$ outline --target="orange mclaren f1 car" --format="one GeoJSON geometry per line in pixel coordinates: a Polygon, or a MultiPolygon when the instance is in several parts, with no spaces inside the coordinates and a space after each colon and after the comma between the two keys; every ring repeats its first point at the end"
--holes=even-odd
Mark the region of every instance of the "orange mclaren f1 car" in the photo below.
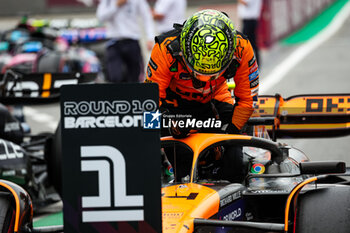
{"type": "Polygon", "coordinates": [[[207,134],[203,133],[193,134],[184,139],[162,138],[162,158],[163,162],[162,183],[162,206],[163,232],[296,232],[300,233],[331,232],[348,232],[350,228],[350,183],[346,178],[349,174],[343,161],[329,161],[311,162],[303,152],[288,145],[275,142],[277,138],[288,137],[323,137],[349,134],[350,95],[322,95],[294,96],[286,99],[276,96],[260,96],[253,118],[249,122],[251,135],[207,134]],[[234,166],[235,160],[231,153],[238,155],[235,148],[240,148],[243,152],[243,166],[238,168],[234,166]],[[243,179],[236,181],[234,175],[244,174],[243,179]],[[264,139],[269,135],[274,140],[264,139]]]}
{"type": "Polygon", "coordinates": [[[311,232],[330,232],[333,228],[340,232],[346,232],[349,228],[350,187],[347,182],[333,173],[345,173],[345,163],[336,161],[310,162],[306,155],[297,149],[268,140],[249,136],[221,134],[193,134],[184,139],[162,138],[162,146],[164,157],[162,199],[163,232],[311,232]],[[242,147],[244,163],[243,169],[246,173],[245,179],[240,182],[231,182],[229,173],[225,178],[225,168],[230,159],[225,159],[234,147],[242,147]],[[319,221],[324,218],[325,213],[330,213],[326,216],[327,221],[319,221]],[[329,173],[333,175],[323,175],[329,173]]]}
{"type": "MultiPolygon", "coordinates": [[[[280,137],[307,137],[345,135],[349,134],[350,95],[329,95],[299,96],[283,99],[278,95],[260,97],[254,117],[249,122],[251,133],[246,135],[195,133],[183,139],[176,139],[172,137],[161,138],[161,150],[162,162],[161,171],[162,233],[182,232],[242,232],[327,233],[332,232],[345,233],[350,231],[350,182],[346,179],[349,173],[344,162],[338,161],[329,161],[311,162],[305,154],[296,148],[274,141],[280,137]],[[243,163],[239,172],[233,168],[235,155],[237,148],[242,152],[243,163]],[[243,173],[242,179],[235,180],[235,175],[243,173]],[[272,140],[266,137],[271,136],[272,140]]],[[[8,182],[0,181],[0,199],[1,205],[0,228],[1,232],[62,232],[62,227],[38,229],[32,227],[32,214],[30,200],[23,190],[19,190],[8,182]]]]}

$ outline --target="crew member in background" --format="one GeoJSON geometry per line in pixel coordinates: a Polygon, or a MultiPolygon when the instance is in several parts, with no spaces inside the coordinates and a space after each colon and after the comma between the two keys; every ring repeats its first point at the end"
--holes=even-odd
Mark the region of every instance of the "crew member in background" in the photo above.
{"type": "Polygon", "coordinates": [[[187,4],[187,0],[157,0],[153,9],[152,12],[153,17],[156,23],[156,26],[158,33],[163,33],[173,29],[173,24],[176,23],[181,24],[185,21],[185,17],[187,4]]]}
{"type": "Polygon", "coordinates": [[[258,24],[262,9],[262,0],[238,0],[238,15],[242,22],[243,29],[242,30],[243,34],[247,35],[252,45],[255,52],[256,58],[259,65],[261,65],[261,61],[259,51],[259,49],[257,45],[257,40],[258,34],[257,32],[258,24]]]}
{"type": "Polygon", "coordinates": [[[154,25],[150,8],[146,0],[101,0],[98,6],[96,14],[97,18],[102,22],[106,23],[108,41],[106,51],[106,61],[107,77],[108,81],[116,83],[127,82],[139,82],[140,80],[144,81],[144,67],[143,58],[140,45],[140,41],[142,34],[142,28],[144,28],[146,34],[147,42],[146,46],[148,50],[151,50],[154,44],[154,25]]]}
{"type": "MultiPolygon", "coordinates": [[[[147,78],[145,82],[151,82],[159,84],[160,109],[164,112],[169,111],[170,115],[183,114],[189,114],[195,119],[203,120],[211,118],[220,119],[226,127],[226,133],[239,133],[250,117],[253,112],[253,104],[257,99],[259,83],[259,73],[252,46],[247,38],[241,33],[236,31],[231,20],[224,13],[214,10],[204,10],[196,13],[187,20],[183,27],[179,25],[173,30],[156,37],[156,43],[153,49],[147,69],[147,78]],[[234,91],[235,101],[231,96],[226,80],[233,78],[236,84],[234,91]]],[[[190,129],[171,126],[170,131],[174,137],[186,137],[190,129]]],[[[242,155],[240,150],[240,155],[231,157],[234,163],[235,172],[243,174],[242,155]]]]}

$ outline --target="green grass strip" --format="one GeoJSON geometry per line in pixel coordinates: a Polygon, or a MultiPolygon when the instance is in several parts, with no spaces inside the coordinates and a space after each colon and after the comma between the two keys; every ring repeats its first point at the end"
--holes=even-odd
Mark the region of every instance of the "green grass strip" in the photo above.
{"type": "Polygon", "coordinates": [[[35,227],[50,226],[59,225],[63,225],[63,214],[62,212],[58,212],[39,219],[33,223],[34,228],[35,227]]]}
{"type": "Polygon", "coordinates": [[[295,44],[302,43],[310,39],[318,33],[328,25],[333,19],[340,10],[349,0],[337,0],[326,9],[323,11],[312,20],[299,30],[294,33],[281,41],[283,45],[284,44],[287,45],[291,45],[295,44]]]}

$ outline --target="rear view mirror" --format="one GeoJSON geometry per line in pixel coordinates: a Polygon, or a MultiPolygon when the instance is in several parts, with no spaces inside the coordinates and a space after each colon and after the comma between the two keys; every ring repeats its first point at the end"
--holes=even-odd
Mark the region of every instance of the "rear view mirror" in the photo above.
{"type": "Polygon", "coordinates": [[[313,174],[315,175],[320,174],[341,173],[345,173],[346,171],[346,166],[345,162],[339,161],[318,161],[314,162],[301,162],[300,164],[300,168],[301,174],[313,174]]]}

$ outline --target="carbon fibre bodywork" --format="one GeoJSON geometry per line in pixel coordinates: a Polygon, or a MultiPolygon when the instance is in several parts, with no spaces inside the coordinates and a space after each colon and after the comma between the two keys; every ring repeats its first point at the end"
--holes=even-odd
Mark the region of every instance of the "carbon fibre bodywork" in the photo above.
{"type": "MultiPolygon", "coordinates": [[[[332,200],[337,189],[342,190],[340,195],[346,211],[350,204],[344,193],[350,193],[349,186],[337,184],[328,180],[329,176],[315,177],[302,170],[300,164],[312,164],[304,153],[294,148],[267,140],[248,136],[220,134],[204,134],[200,133],[191,135],[184,139],[162,138],[162,148],[168,161],[173,165],[173,176],[169,177],[169,172],[164,172],[162,194],[163,226],[163,232],[292,232],[298,228],[297,232],[314,232],[312,226],[305,230],[305,218],[313,218],[304,214],[306,210],[297,208],[303,206],[310,212],[310,206],[304,197],[318,194],[317,199],[313,205],[319,206],[322,202],[331,200],[335,203],[340,200],[332,200]],[[246,177],[241,183],[233,183],[218,175],[222,167],[222,163],[226,148],[240,145],[243,149],[243,158],[246,177]],[[221,158],[209,159],[213,149],[222,147],[221,158]],[[183,166],[186,159],[191,166],[183,166]],[[327,184],[316,184],[316,182],[329,183],[327,184]],[[180,167],[174,166],[181,163],[180,167]],[[256,169],[258,165],[261,170],[256,169]],[[318,193],[329,193],[323,195],[318,193]],[[302,226],[298,222],[303,222],[302,226]]],[[[329,223],[341,232],[346,232],[348,225],[333,219],[334,223],[329,223]]],[[[339,168],[332,171],[337,172],[345,171],[345,164],[335,162],[334,166],[339,168]]],[[[313,170],[316,175],[318,169],[327,167],[324,172],[331,168],[331,163],[324,164],[313,170]]],[[[318,232],[328,232],[318,228],[318,232]]],[[[162,169],[169,169],[169,164],[162,169]]],[[[317,214],[313,217],[320,218],[317,214]]],[[[337,219],[343,219],[340,215],[337,219]]]]}
{"type": "MultiPolygon", "coordinates": [[[[27,228],[32,228],[33,212],[33,208],[31,199],[28,193],[21,187],[11,182],[4,180],[0,180],[0,196],[6,194],[10,194],[9,200],[13,203],[15,203],[11,205],[14,207],[12,224],[13,228],[8,231],[4,232],[12,232],[16,233],[19,232],[23,232],[27,228]]],[[[3,217],[5,216],[0,216],[3,217]]],[[[6,229],[1,229],[4,230],[6,229]]]]}

